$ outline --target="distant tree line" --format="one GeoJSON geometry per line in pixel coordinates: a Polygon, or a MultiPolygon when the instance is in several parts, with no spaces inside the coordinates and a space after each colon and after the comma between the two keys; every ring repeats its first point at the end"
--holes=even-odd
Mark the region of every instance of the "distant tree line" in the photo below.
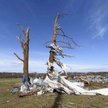
{"type": "MultiPolygon", "coordinates": [[[[83,75],[81,76],[85,75],[83,76],[88,75],[99,75],[104,76],[108,75],[108,72],[90,72],[86,73],[82,72],[84,73],[73,72],[69,72],[67,73],[68,77],[73,78],[75,76],[79,76],[83,75]]],[[[12,72],[0,72],[0,78],[21,78],[23,74],[24,73],[18,72],[20,73],[12,72]]],[[[40,77],[41,78],[45,78],[46,74],[47,73],[43,73],[33,72],[34,73],[29,73],[29,77],[36,78],[36,77],[39,78],[40,77]]]]}
{"type": "MultiPolygon", "coordinates": [[[[21,78],[23,74],[24,73],[18,73],[14,72],[10,73],[12,72],[0,72],[0,78],[21,78]]],[[[29,76],[33,78],[37,77],[37,78],[41,77],[44,78],[46,74],[47,73],[39,73],[35,72],[33,73],[29,73],[29,76]]]]}

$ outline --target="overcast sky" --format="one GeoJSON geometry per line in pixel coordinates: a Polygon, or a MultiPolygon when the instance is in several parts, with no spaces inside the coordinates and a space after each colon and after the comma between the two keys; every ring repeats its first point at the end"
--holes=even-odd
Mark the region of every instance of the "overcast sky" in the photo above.
{"type": "Polygon", "coordinates": [[[69,58],[65,57],[64,59],[60,58],[61,60],[62,61],[70,67],[69,71],[75,72],[74,71],[82,72],[95,71],[108,71],[108,19],[108,0],[0,0],[0,72],[11,72],[15,71],[16,72],[22,72],[22,64],[13,54],[15,51],[21,58],[22,56],[22,50],[18,41],[16,37],[21,35],[22,39],[24,37],[21,31],[17,25],[17,23],[20,23],[23,27],[26,30],[29,25],[30,29],[30,56],[29,60],[30,62],[29,71],[32,72],[46,72],[47,65],[46,67],[45,63],[47,62],[49,54],[49,49],[45,48],[45,46],[43,45],[46,41],[51,40],[53,33],[53,26],[55,17],[58,12],[61,13],[65,13],[69,14],[65,16],[59,20],[59,24],[64,30],[66,35],[67,35],[73,38],[80,46],[81,47],[78,47],[73,50],[68,49],[64,51],[66,53],[75,57],[69,58]]]}

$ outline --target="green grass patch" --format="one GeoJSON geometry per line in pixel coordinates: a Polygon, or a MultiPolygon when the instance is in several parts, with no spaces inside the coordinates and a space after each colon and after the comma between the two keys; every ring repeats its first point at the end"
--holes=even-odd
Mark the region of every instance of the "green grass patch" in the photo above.
{"type": "MultiPolygon", "coordinates": [[[[10,79],[0,79],[0,108],[108,108],[108,96],[103,96],[99,95],[93,96],[74,95],[74,94],[69,95],[63,94],[52,93],[48,93],[38,97],[34,95],[31,96],[19,97],[18,94],[12,94],[10,93],[10,89],[15,86],[19,86],[20,88],[21,83],[21,79],[19,78],[14,78],[10,79]]],[[[92,89],[97,88],[108,87],[108,84],[92,84],[92,85],[87,88],[94,88],[92,89]]]]}

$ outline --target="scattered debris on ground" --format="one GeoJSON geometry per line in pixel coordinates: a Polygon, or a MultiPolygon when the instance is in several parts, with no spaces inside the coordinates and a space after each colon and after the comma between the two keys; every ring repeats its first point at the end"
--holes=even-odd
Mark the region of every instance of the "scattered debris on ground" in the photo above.
{"type": "Polygon", "coordinates": [[[16,87],[18,86],[14,87],[9,91],[14,94],[19,92],[20,88],[21,87],[16,87]]]}
{"type": "MultiPolygon", "coordinates": [[[[57,45],[57,41],[56,39],[58,35],[64,36],[63,37],[71,40],[71,43],[69,43],[69,42],[65,44],[66,46],[64,47],[69,48],[73,48],[73,44],[75,46],[76,44],[72,39],[65,35],[63,30],[58,24],[58,20],[61,15],[62,14],[60,14],[56,16],[54,27],[54,31],[53,38],[50,45],[47,46],[47,48],[50,48],[50,52],[49,58],[47,64],[47,73],[45,79],[39,78],[34,78],[36,79],[29,78],[29,80],[28,81],[24,75],[22,78],[23,85],[22,83],[20,91],[22,94],[18,95],[21,97],[36,94],[34,95],[38,96],[42,95],[48,92],[53,92],[64,93],[70,95],[68,94],[85,95],[96,95],[98,94],[106,96],[108,95],[108,88],[99,89],[93,90],[88,90],[84,88],[85,84],[88,84],[89,86],[90,82],[89,81],[81,77],[79,78],[83,81],[81,82],[72,82],[65,78],[67,77],[65,69],[66,67],[66,65],[62,63],[58,57],[61,56],[63,58],[68,55],[64,54],[61,46],[57,45]],[[60,72],[55,69],[55,67],[54,63],[58,65],[61,69],[61,71],[60,72]],[[60,75],[63,73],[65,73],[65,76],[60,75]],[[62,34],[57,34],[60,32],[62,34]]],[[[61,42],[64,43],[66,42],[61,42]]]]}

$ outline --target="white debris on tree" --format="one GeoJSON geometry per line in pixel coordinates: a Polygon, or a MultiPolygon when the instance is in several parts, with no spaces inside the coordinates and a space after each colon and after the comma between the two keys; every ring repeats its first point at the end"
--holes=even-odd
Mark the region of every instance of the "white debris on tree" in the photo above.
{"type": "MultiPolygon", "coordinates": [[[[60,73],[64,72],[65,74],[66,75],[65,69],[66,67],[66,65],[61,62],[58,57],[59,56],[65,58],[63,57],[68,55],[63,54],[63,49],[61,48],[64,48],[62,45],[62,47],[57,45],[57,42],[56,37],[59,36],[63,36],[61,37],[65,38],[62,42],[62,44],[66,44],[65,45],[65,48],[71,48],[72,50],[74,46],[77,45],[73,40],[73,39],[65,35],[64,32],[60,26],[58,26],[58,18],[61,16],[63,16],[63,14],[58,14],[56,17],[54,25],[54,29],[53,38],[51,44],[46,47],[49,48],[50,48],[50,54],[49,58],[47,62],[47,71],[46,78],[44,79],[39,78],[41,79],[36,78],[33,80],[29,80],[29,82],[27,82],[23,76],[23,85],[21,86],[21,90],[20,90],[24,95],[25,97],[25,93],[27,95],[36,94],[36,96],[39,96],[45,94],[47,92],[52,92],[57,91],[55,92],[62,93],[71,94],[73,93],[79,95],[94,95],[98,94],[107,96],[108,94],[108,88],[99,89],[95,90],[88,90],[84,89],[84,83],[78,82],[72,82],[66,79],[66,77],[67,76],[62,76],[62,74],[60,73]],[[54,63],[56,63],[61,69],[61,71],[59,73],[55,68],[54,63]],[[67,41],[70,40],[70,42],[67,41]]],[[[60,41],[61,43],[61,40],[60,41]]]]}
{"type": "MultiPolygon", "coordinates": [[[[20,91],[24,94],[33,93],[31,94],[36,94],[36,96],[39,96],[45,94],[47,92],[54,92],[55,89],[57,93],[58,92],[69,94],[84,95],[95,95],[99,94],[101,95],[108,96],[108,88],[105,88],[93,90],[88,90],[84,89],[84,83],[82,82],[72,82],[68,80],[65,77],[67,76],[62,76],[58,71],[53,68],[55,68],[52,63],[51,64],[48,60],[47,65],[47,74],[45,79],[38,78],[32,79],[30,77],[30,84],[27,82],[26,82],[21,86],[21,90],[20,91]]],[[[63,63],[60,62],[60,60],[56,59],[53,61],[56,62],[58,66],[62,69],[63,69],[63,63]]],[[[59,48],[55,46],[54,45],[54,49],[57,49],[58,51],[59,48]]]]}

